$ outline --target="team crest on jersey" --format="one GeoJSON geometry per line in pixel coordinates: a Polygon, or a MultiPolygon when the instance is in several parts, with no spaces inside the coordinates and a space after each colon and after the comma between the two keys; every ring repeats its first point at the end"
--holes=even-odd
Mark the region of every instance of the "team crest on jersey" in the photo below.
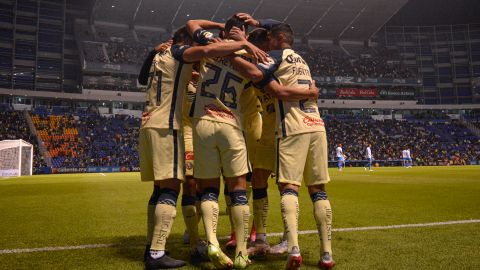
{"type": "Polygon", "coordinates": [[[184,156],[185,160],[189,161],[194,160],[194,152],[192,151],[185,151],[184,156]]]}
{"type": "Polygon", "coordinates": [[[192,162],[186,162],[185,165],[187,170],[192,170],[193,169],[193,165],[192,162]]]}

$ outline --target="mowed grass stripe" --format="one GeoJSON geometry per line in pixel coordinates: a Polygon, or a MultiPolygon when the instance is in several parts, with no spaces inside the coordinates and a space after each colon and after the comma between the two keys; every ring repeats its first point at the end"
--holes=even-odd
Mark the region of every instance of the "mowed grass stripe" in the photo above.
{"type": "MultiPolygon", "coordinates": [[[[335,232],[365,231],[376,230],[386,230],[408,228],[415,228],[426,227],[441,226],[450,225],[465,224],[480,223],[480,219],[476,219],[472,220],[460,220],[456,221],[434,222],[430,223],[408,224],[404,224],[384,226],[357,227],[351,228],[338,228],[332,230],[335,232]]],[[[86,249],[103,248],[118,247],[122,244],[115,244],[93,244],[87,245],[69,246],[49,247],[37,248],[15,249],[8,249],[0,250],[0,254],[11,254],[22,253],[43,252],[54,251],[71,250],[86,249]]],[[[299,231],[300,235],[314,234],[319,233],[315,230],[308,230],[304,231],[299,231]]],[[[268,236],[282,236],[283,232],[281,233],[269,233],[268,236]]],[[[218,239],[224,240],[229,238],[229,236],[225,236],[218,239]]]]}

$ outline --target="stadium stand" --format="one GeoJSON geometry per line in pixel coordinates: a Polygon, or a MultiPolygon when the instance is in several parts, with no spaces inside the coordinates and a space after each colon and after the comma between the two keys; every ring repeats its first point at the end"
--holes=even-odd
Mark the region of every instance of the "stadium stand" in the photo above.
{"type": "Polygon", "coordinates": [[[135,167],[139,167],[138,146],[138,135],[140,123],[138,118],[123,115],[107,116],[101,116],[92,114],[80,116],[78,123],[79,131],[83,142],[86,159],[84,163],[88,166],[110,166],[135,167]]]}
{"type": "MultiPolygon", "coordinates": [[[[37,133],[49,152],[52,159],[52,163],[53,167],[57,168],[64,167],[62,168],[82,167],[81,159],[84,153],[81,141],[78,132],[75,119],[71,116],[59,115],[45,115],[42,110],[42,114],[37,114],[32,116],[32,120],[37,130],[37,133]]],[[[40,110],[35,112],[40,113],[40,110]]]]}
{"type": "Polygon", "coordinates": [[[352,161],[365,160],[365,147],[371,142],[374,158],[378,161],[389,161],[400,160],[402,149],[410,148],[416,165],[465,165],[480,159],[480,138],[476,136],[457,120],[422,118],[418,115],[409,120],[387,120],[379,121],[366,118],[341,115],[336,117],[329,116],[325,118],[329,145],[329,158],[334,161],[335,145],[341,143],[348,159],[352,161]]]}
{"type": "Polygon", "coordinates": [[[22,139],[30,143],[34,146],[33,173],[39,173],[43,168],[47,166],[45,161],[39,150],[37,140],[35,136],[31,134],[28,125],[24,116],[23,112],[19,111],[15,111],[9,106],[5,104],[0,104],[0,126],[2,127],[0,130],[0,140],[11,140],[22,139]]]}
{"type": "Polygon", "coordinates": [[[333,47],[314,49],[308,48],[303,51],[302,55],[309,64],[309,66],[312,71],[312,75],[317,76],[345,76],[377,78],[392,78],[396,79],[417,78],[413,71],[408,68],[400,59],[398,51],[388,49],[384,47],[370,48],[368,49],[361,46],[356,46],[362,50],[355,53],[351,50],[347,52],[339,48],[333,47]]]}

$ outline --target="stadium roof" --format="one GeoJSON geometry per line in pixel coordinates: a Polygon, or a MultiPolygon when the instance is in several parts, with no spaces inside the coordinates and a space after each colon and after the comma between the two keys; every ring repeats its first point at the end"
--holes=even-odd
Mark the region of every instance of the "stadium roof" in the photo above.
{"type": "Polygon", "coordinates": [[[269,0],[204,0],[200,1],[194,0],[96,0],[93,6],[93,19],[128,24],[162,27],[166,29],[174,29],[180,27],[189,19],[212,19],[218,21],[224,21],[233,14],[237,12],[247,12],[258,18],[271,18],[287,22],[292,25],[297,35],[301,37],[305,35],[313,39],[328,39],[361,40],[368,39],[382,27],[408,0],[269,0]]]}

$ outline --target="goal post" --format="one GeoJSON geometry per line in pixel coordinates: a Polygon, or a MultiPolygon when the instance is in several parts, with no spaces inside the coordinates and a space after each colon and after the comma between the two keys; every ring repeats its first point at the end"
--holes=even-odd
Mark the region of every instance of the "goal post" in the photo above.
{"type": "Polygon", "coordinates": [[[0,143],[0,176],[4,177],[13,176],[17,176],[32,175],[33,167],[33,145],[23,140],[2,140],[0,143]]]}

